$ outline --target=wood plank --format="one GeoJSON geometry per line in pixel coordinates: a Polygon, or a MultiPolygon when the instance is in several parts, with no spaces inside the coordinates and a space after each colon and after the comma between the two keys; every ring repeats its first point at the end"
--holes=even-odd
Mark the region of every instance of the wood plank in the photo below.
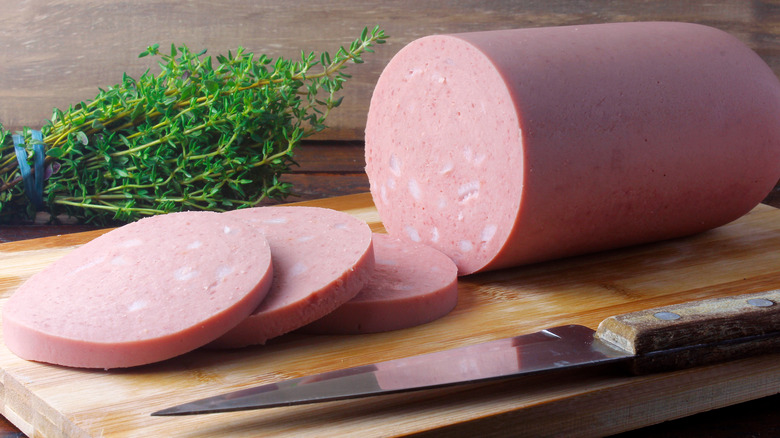
{"type": "Polygon", "coordinates": [[[295,173],[290,175],[286,175],[281,181],[293,183],[293,194],[288,198],[287,202],[293,202],[325,198],[336,189],[341,193],[346,194],[355,194],[367,192],[369,189],[368,177],[364,173],[342,174],[335,182],[332,174],[326,173],[295,173]]]}
{"type": "Polygon", "coordinates": [[[281,181],[293,183],[293,194],[286,202],[296,202],[327,198],[337,196],[357,194],[368,192],[369,188],[369,182],[365,170],[364,142],[358,142],[306,141],[295,151],[295,159],[299,166],[293,167],[291,173],[283,176],[281,181]]]}
{"type": "Polygon", "coordinates": [[[330,118],[331,130],[325,131],[319,138],[362,140],[371,91],[382,68],[398,50],[413,39],[429,34],[512,28],[642,20],[667,20],[696,22],[715,26],[732,33],[758,52],[776,72],[780,71],[780,14],[774,2],[733,0],[671,2],[641,0],[588,2],[564,0],[493,1],[471,0],[445,3],[402,0],[394,2],[366,1],[356,4],[348,0],[320,1],[250,2],[238,0],[139,0],[131,2],[113,2],[97,0],[33,0],[0,3],[0,121],[10,130],[25,126],[36,127],[49,118],[53,107],[63,108],[94,97],[98,87],[107,87],[120,81],[123,71],[137,77],[147,68],[155,69],[149,58],[138,59],[137,54],[151,44],[186,44],[194,49],[207,49],[213,55],[243,46],[255,52],[275,56],[297,57],[300,51],[334,50],[354,39],[365,26],[381,25],[391,37],[388,44],[366,58],[365,64],[348,68],[353,77],[346,85],[344,103],[330,118]]]}
{"type": "MultiPolygon", "coordinates": [[[[338,142],[330,141],[304,141],[294,152],[295,161],[300,165],[292,168],[293,173],[317,173],[350,174],[364,173],[365,161],[364,142],[360,141],[347,142],[343,141],[338,142]]],[[[331,196],[344,194],[335,190],[331,196]]]]}
{"type": "MultiPolygon", "coordinates": [[[[181,418],[151,418],[148,412],[187,400],[265,382],[500,338],[564,323],[579,323],[593,327],[608,315],[686,301],[777,288],[780,283],[780,210],[761,205],[739,220],[718,229],[692,237],[461,278],[459,305],[450,315],[433,323],[402,331],[362,336],[321,336],[287,335],[264,346],[232,351],[201,350],[158,364],[118,371],[77,370],[22,361],[0,346],[3,414],[26,434],[49,433],[53,436],[172,436],[389,436],[423,432],[457,434],[477,431],[488,436],[599,436],[624,431],[765,396],[780,393],[780,356],[776,354],[707,367],[642,377],[597,372],[548,378],[538,377],[413,394],[262,411],[181,418]]],[[[73,234],[68,237],[48,237],[28,250],[20,242],[0,245],[0,297],[7,297],[17,283],[94,235],[73,234]]],[[[306,203],[343,209],[382,229],[367,193],[306,203]]]]}

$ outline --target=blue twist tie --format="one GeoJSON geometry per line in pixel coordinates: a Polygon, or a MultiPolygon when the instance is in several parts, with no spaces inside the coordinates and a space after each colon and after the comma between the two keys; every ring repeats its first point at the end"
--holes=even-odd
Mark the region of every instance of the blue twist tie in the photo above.
{"type": "Polygon", "coordinates": [[[25,189],[25,193],[37,210],[43,209],[43,193],[44,171],[45,149],[41,131],[32,130],[31,135],[33,140],[34,164],[34,175],[27,161],[28,156],[25,147],[24,137],[21,135],[12,135],[14,149],[25,189]]]}

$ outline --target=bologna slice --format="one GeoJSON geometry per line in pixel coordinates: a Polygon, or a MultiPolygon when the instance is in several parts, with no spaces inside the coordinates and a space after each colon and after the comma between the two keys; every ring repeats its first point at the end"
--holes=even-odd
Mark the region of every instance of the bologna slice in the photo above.
{"type": "Polygon", "coordinates": [[[768,194],[780,176],[780,82],[769,67],[744,44],[722,31],[695,24],[655,22],[651,23],[622,23],[482,32],[424,37],[407,45],[392,59],[379,78],[370,104],[366,132],[366,163],[373,199],[388,233],[435,246],[456,261],[460,275],[693,234],[728,223],[752,209],[768,194]]]}
{"type": "Polygon", "coordinates": [[[68,366],[91,368],[118,368],[152,363],[179,355],[209,343],[241,322],[257,307],[269,291],[272,275],[270,248],[263,235],[243,221],[212,212],[185,212],[146,218],[111,231],[78,248],[31,278],[18,289],[3,307],[3,337],[8,348],[22,358],[68,366]]]}
{"type": "Polygon", "coordinates": [[[367,282],[374,268],[374,256],[372,242],[372,232],[366,223],[346,213],[324,208],[296,206],[271,206],[238,210],[224,214],[245,220],[263,233],[270,244],[274,267],[274,279],[269,294],[257,309],[243,322],[209,346],[219,348],[232,348],[264,343],[270,339],[299,328],[329,313],[355,296],[367,282]]]}
{"type": "Polygon", "coordinates": [[[357,296],[324,317],[304,327],[303,332],[321,334],[358,334],[382,332],[412,327],[433,321],[448,314],[457,304],[458,285],[457,280],[457,267],[447,256],[427,245],[405,241],[383,234],[374,234],[373,240],[375,260],[375,270],[370,280],[357,296]]]}

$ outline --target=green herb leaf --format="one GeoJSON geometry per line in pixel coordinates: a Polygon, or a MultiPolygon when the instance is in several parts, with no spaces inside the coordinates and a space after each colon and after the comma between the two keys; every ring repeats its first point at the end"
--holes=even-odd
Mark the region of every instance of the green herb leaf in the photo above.
{"type": "Polygon", "coordinates": [[[51,148],[46,151],[46,155],[53,158],[59,158],[63,156],[65,152],[62,148],[58,147],[53,147],[55,148],[51,148]]]}

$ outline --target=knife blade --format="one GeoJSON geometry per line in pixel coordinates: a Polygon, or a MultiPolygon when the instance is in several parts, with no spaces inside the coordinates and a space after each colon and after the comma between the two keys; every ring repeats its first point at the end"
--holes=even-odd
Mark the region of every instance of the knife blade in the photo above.
{"type": "Polygon", "coordinates": [[[547,329],[534,333],[446,350],[311,375],[262,385],[194,401],[154,412],[152,416],[170,416],[228,412],[305,404],[372,396],[510,378],[540,373],[620,363],[627,365],[627,374],[646,374],[717,363],[752,355],[780,352],[780,289],[760,293],[690,302],[608,317],[595,330],[579,325],[567,325],[547,329]]]}

